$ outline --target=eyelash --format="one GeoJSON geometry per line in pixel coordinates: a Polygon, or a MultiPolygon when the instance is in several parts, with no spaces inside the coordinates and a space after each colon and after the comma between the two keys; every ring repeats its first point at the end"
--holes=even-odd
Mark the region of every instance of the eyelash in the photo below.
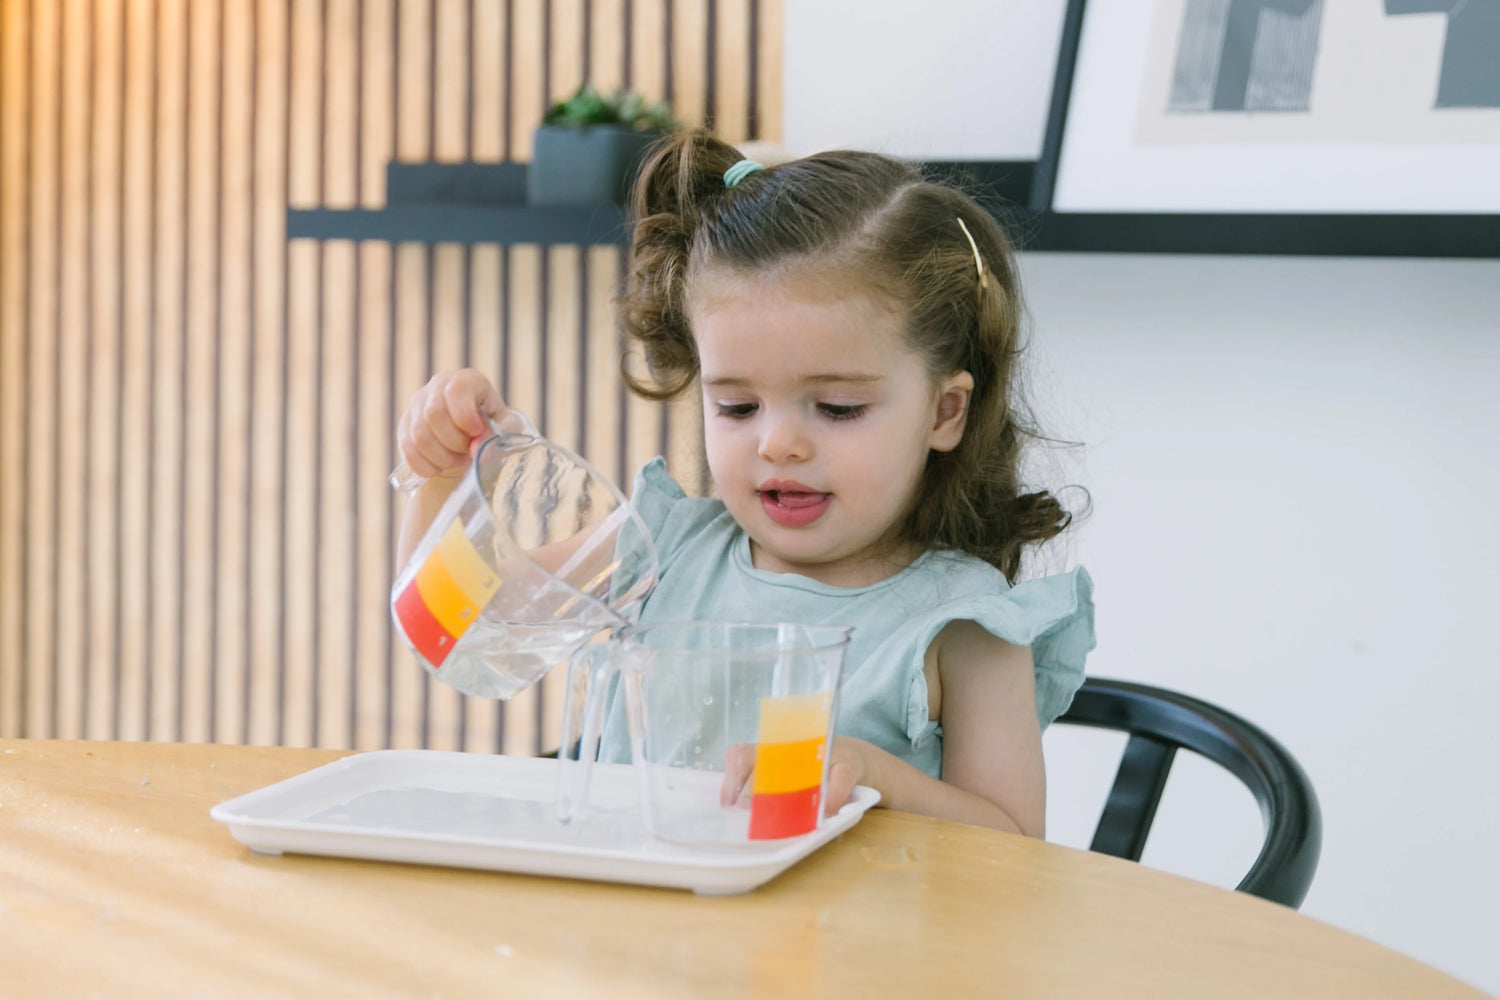
{"type": "MultiPolygon", "coordinates": [[[[834,421],[845,421],[858,419],[864,415],[867,409],[867,404],[818,404],[818,410],[828,419],[834,421]]],[[[751,403],[734,404],[722,403],[718,405],[718,416],[739,420],[749,418],[757,410],[757,404],[751,403]]]]}
{"type": "Polygon", "coordinates": [[[832,420],[839,421],[854,420],[863,416],[867,408],[866,404],[819,404],[818,408],[825,416],[832,420]]]}

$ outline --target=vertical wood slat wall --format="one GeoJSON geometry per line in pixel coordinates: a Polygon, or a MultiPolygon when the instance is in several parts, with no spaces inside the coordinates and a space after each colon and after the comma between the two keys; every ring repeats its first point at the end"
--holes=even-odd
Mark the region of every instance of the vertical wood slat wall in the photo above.
{"type": "Polygon", "coordinates": [[[513,403],[622,482],[645,458],[664,450],[678,475],[697,477],[695,406],[645,404],[622,391],[612,299],[624,266],[616,248],[286,241],[285,208],[382,206],[388,160],[526,160],[544,106],[583,80],[633,87],[732,141],[779,137],[781,0],[0,0],[0,735],[235,742],[365,748],[418,746],[527,753],[555,744],[557,677],[503,705],[464,697],[432,681],[392,639],[387,605],[397,504],[387,485],[395,420],[407,397],[432,371],[466,363],[490,372],[513,403]]]}

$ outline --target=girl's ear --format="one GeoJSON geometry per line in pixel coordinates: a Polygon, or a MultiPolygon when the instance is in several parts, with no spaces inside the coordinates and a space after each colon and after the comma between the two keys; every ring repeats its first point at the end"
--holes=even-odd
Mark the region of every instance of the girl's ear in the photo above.
{"type": "Polygon", "coordinates": [[[932,450],[947,452],[957,447],[963,435],[966,424],[970,397],[974,387],[974,379],[968,371],[959,371],[946,378],[939,386],[934,424],[929,443],[932,450]]]}

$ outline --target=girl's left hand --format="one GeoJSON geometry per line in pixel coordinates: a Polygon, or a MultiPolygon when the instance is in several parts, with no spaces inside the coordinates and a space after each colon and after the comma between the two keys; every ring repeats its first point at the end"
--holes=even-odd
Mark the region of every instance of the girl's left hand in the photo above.
{"type": "MultiPolygon", "coordinates": [[[[865,741],[844,737],[834,737],[824,796],[824,815],[833,815],[847,802],[855,786],[860,784],[871,785],[872,774],[873,746],[865,741]]],[[[752,745],[738,745],[729,749],[721,792],[721,804],[749,808],[756,748],[752,745]]]]}
{"type": "Polygon", "coordinates": [[[835,737],[825,788],[825,815],[833,815],[847,802],[856,784],[874,787],[873,764],[875,755],[869,752],[875,749],[871,743],[853,738],[835,737]]]}

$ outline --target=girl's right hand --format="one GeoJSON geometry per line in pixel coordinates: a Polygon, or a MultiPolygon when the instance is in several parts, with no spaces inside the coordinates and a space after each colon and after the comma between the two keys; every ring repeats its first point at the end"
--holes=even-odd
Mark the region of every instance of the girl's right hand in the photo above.
{"type": "Polygon", "coordinates": [[[498,420],[507,412],[507,407],[490,381],[477,370],[464,369],[436,374],[411,397],[398,423],[397,446],[400,456],[414,474],[429,479],[460,474],[468,465],[474,445],[491,434],[489,420],[498,420]]]}

